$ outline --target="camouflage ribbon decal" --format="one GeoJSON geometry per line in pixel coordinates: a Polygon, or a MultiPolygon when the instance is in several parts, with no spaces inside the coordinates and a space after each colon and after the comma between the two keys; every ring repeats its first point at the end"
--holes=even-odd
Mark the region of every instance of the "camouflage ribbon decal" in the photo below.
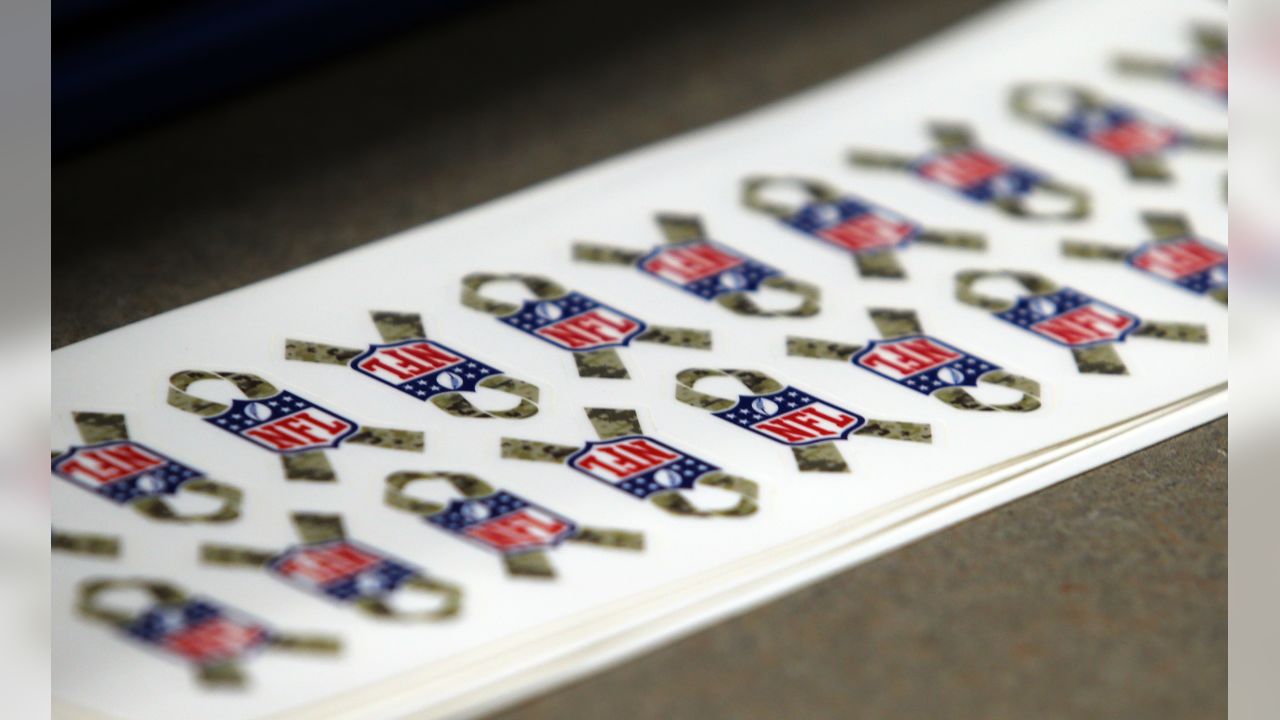
{"type": "Polygon", "coordinates": [[[260,377],[246,373],[185,370],[171,375],[168,399],[170,406],[201,417],[207,422],[257,446],[280,455],[286,479],[299,481],[334,482],[337,478],[323,450],[349,443],[379,448],[421,452],[425,447],[422,432],[365,426],[307,400],[287,390],[280,390],[260,377]],[[224,381],[236,386],[245,397],[228,404],[204,399],[187,392],[192,383],[204,380],[224,381]]]}
{"type": "Polygon", "coordinates": [[[291,339],[285,342],[285,359],[344,366],[364,376],[396,389],[414,399],[432,404],[454,417],[522,419],[538,414],[539,389],[536,385],[517,379],[494,367],[427,338],[419,314],[372,311],[371,316],[383,342],[371,344],[364,350],[291,339]],[[519,399],[516,406],[506,410],[486,410],[475,407],[463,393],[475,392],[478,386],[510,394],[519,399]]]}
{"type": "Polygon", "coordinates": [[[51,530],[51,550],[73,554],[106,558],[117,558],[120,553],[120,541],[117,537],[88,533],[72,533],[55,530],[51,530]]]}
{"type": "Polygon", "coordinates": [[[932,442],[931,426],[927,424],[871,419],[821,399],[792,386],[786,386],[764,373],[752,370],[689,368],[678,373],[675,395],[680,402],[705,411],[740,428],[791,448],[798,469],[802,472],[850,473],[850,469],[834,443],[854,435],[927,443],[932,442]],[[738,380],[750,393],[733,398],[724,398],[696,390],[696,383],[710,377],[730,377],[738,380]]]}
{"type": "Polygon", "coordinates": [[[651,325],[631,315],[604,304],[576,291],[569,291],[550,279],[534,275],[474,273],[463,278],[462,303],[467,307],[493,315],[501,322],[559,348],[573,353],[579,376],[584,378],[629,379],[629,374],[616,350],[636,341],[703,350],[711,349],[711,335],[709,331],[651,325]],[[481,292],[486,285],[502,281],[517,281],[535,296],[519,305],[486,297],[481,292]]]}
{"type": "Polygon", "coordinates": [[[1177,61],[1124,54],[1116,59],[1116,68],[1126,74],[1171,80],[1216,98],[1225,105],[1228,98],[1228,40],[1225,26],[1195,25],[1192,33],[1196,51],[1195,57],[1187,61],[1177,61]]]}
{"type": "Polygon", "coordinates": [[[154,520],[184,523],[199,522],[218,523],[231,521],[239,517],[242,495],[239,489],[210,479],[203,472],[129,439],[125,416],[118,414],[75,412],[73,418],[84,445],[73,446],[61,453],[54,452],[51,465],[52,474],[118,504],[131,506],[138,512],[154,520]],[[164,496],[174,496],[181,492],[213,497],[221,502],[216,509],[204,514],[182,514],[172,507],[164,496]]]}
{"type": "Polygon", "coordinates": [[[1130,177],[1135,180],[1167,182],[1171,177],[1164,155],[1172,149],[1182,147],[1207,151],[1226,152],[1227,140],[1225,136],[1193,133],[1180,129],[1165,121],[1153,118],[1149,114],[1106,99],[1090,90],[1072,85],[1049,83],[1034,83],[1017,86],[1012,93],[1012,103],[1015,113],[1070,138],[1117,157],[1125,163],[1130,177]],[[1070,108],[1064,112],[1056,109],[1064,103],[1054,101],[1064,101],[1070,108]]]}
{"type": "Polygon", "coordinates": [[[179,588],[164,581],[143,579],[95,579],[84,582],[80,587],[78,608],[81,614],[91,621],[112,625],[128,638],[194,667],[201,684],[213,687],[241,687],[246,681],[241,665],[258,652],[266,649],[336,655],[340,647],[338,640],[329,636],[285,634],[275,630],[243,612],[213,600],[188,594],[179,588]],[[150,596],[152,605],[135,614],[102,604],[101,595],[118,590],[140,590],[150,596]]]}
{"type": "Polygon", "coordinates": [[[513,576],[548,579],[556,575],[547,553],[565,541],[633,551],[643,551],[644,535],[638,532],[587,527],[505,490],[496,489],[474,475],[449,472],[398,472],[386,477],[385,503],[390,506],[422,517],[426,522],[450,534],[502,555],[507,572],[513,576]],[[464,496],[444,504],[411,497],[406,491],[407,486],[420,481],[440,481],[448,484],[464,496]]]}
{"type": "Polygon", "coordinates": [[[1133,269],[1198,295],[1206,295],[1225,305],[1228,303],[1228,250],[1196,237],[1188,221],[1179,213],[1147,212],[1142,219],[1156,238],[1131,249],[1097,242],[1069,239],[1062,241],[1062,254],[1067,257],[1123,263],[1133,269]]]}
{"type": "Polygon", "coordinates": [[[501,441],[502,458],[563,464],[639,500],[645,500],[671,514],[695,517],[745,517],[755,513],[758,506],[758,485],[753,481],[727,473],[718,466],[700,459],[644,434],[636,412],[627,409],[585,408],[586,413],[601,440],[578,445],[562,445],[504,437],[501,441]],[[706,509],[694,503],[689,496],[695,493],[699,486],[718,488],[736,494],[739,499],[733,507],[719,509],[706,509]]]}
{"type": "Polygon", "coordinates": [[[667,243],[644,253],[595,243],[577,242],[572,247],[573,259],[586,262],[634,266],[644,273],[704,300],[712,301],[739,315],[762,317],[810,317],[820,311],[820,290],[817,286],[785,276],[781,271],[717,242],[710,240],[698,216],[660,213],[656,217],[667,243]],[[799,304],[783,310],[764,310],[751,297],[762,286],[797,295],[799,304]]]}
{"type": "Polygon", "coordinates": [[[861,277],[902,279],[907,276],[896,255],[914,242],[965,250],[983,250],[986,246],[985,237],[976,233],[931,230],[894,212],[853,196],[840,194],[834,187],[817,180],[795,177],[753,176],[743,182],[743,202],[746,207],[779,219],[783,224],[851,254],[861,277]],[[770,190],[799,190],[810,200],[797,208],[793,203],[770,200],[767,196],[770,190]]]}
{"type": "Polygon", "coordinates": [[[1115,346],[1131,335],[1180,342],[1207,343],[1207,330],[1203,325],[1142,320],[1138,316],[1068,287],[1060,287],[1045,277],[1032,272],[1007,270],[995,271],[965,270],[956,275],[956,296],[961,302],[990,312],[996,317],[1049,341],[1070,349],[1080,373],[1123,375],[1128,372],[1115,346]],[[973,289],[981,280],[998,277],[1010,278],[1024,287],[1029,293],[1014,300],[984,295],[973,289]]]}
{"type": "Polygon", "coordinates": [[[459,610],[462,592],[457,586],[426,576],[420,569],[385,552],[347,538],[339,515],[293,513],[290,518],[302,542],[278,552],[213,544],[202,544],[200,551],[201,561],[214,565],[261,567],[277,578],[304,591],[341,604],[349,604],[365,614],[375,618],[408,621],[432,621],[454,616],[459,610]],[[397,594],[411,590],[440,597],[439,608],[407,613],[395,607],[394,600],[397,594]]]}
{"type": "Polygon", "coordinates": [[[1021,218],[1075,220],[1087,217],[1090,210],[1089,195],[1083,190],[1069,186],[1023,164],[1006,159],[979,147],[973,133],[966,125],[955,123],[933,123],[928,127],[938,149],[919,157],[872,151],[853,150],[848,156],[849,161],[856,166],[904,171],[949,189],[975,202],[989,204],[1008,215],[1021,218]]]}
{"type": "Polygon", "coordinates": [[[957,409],[979,411],[1032,412],[1040,407],[1040,385],[1035,380],[1008,372],[999,366],[926,334],[915,312],[908,309],[870,308],[869,315],[884,339],[874,340],[863,346],[792,336],[787,339],[787,355],[847,362],[893,382],[905,388],[934,398],[957,409]],[[988,403],[978,399],[967,388],[977,388],[982,384],[1006,387],[1023,393],[1018,400],[1010,403],[988,403]]]}

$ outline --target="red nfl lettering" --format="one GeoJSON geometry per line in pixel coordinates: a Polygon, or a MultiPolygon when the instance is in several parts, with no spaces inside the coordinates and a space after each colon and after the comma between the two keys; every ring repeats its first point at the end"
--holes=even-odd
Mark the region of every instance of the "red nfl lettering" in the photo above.
{"type": "Polygon", "coordinates": [[[165,646],[177,653],[197,663],[203,663],[233,658],[260,643],[264,638],[265,632],[261,627],[241,625],[225,617],[219,617],[184,629],[168,636],[165,640],[165,646]]]}
{"type": "Polygon", "coordinates": [[[360,369],[394,384],[404,383],[462,362],[462,358],[453,355],[427,341],[407,345],[379,349],[370,357],[359,363],[360,369]]]}
{"type": "Polygon", "coordinates": [[[166,464],[166,460],[157,457],[138,446],[131,443],[123,443],[92,449],[82,449],[58,465],[57,471],[69,476],[82,484],[91,486],[102,485],[128,478],[166,464]]]}
{"type": "Polygon", "coordinates": [[[754,429],[760,431],[785,443],[795,443],[804,442],[819,438],[839,436],[843,429],[856,422],[856,418],[825,404],[816,403],[794,410],[754,425],[754,429]]]}
{"type": "Polygon", "coordinates": [[[1205,60],[1191,67],[1186,74],[1187,81],[1196,87],[1219,93],[1225,93],[1228,89],[1228,58],[1225,54],[1205,60]]]}
{"type": "Polygon", "coordinates": [[[352,427],[349,423],[317,408],[310,408],[248,430],[243,432],[246,436],[273,450],[286,451],[315,446],[327,445],[352,427]]]}
{"type": "Polygon", "coordinates": [[[644,269],[663,278],[681,284],[693,282],[719,273],[742,264],[743,260],[708,243],[703,242],[695,244],[664,249],[654,257],[645,262],[644,269]]]}
{"type": "Polygon", "coordinates": [[[1147,248],[1133,259],[1133,264],[1137,267],[1166,279],[1175,280],[1213,267],[1227,261],[1227,255],[1194,240],[1188,239],[1154,245],[1147,248]]]}
{"type": "Polygon", "coordinates": [[[607,445],[597,446],[588,454],[578,459],[575,464],[585,471],[598,470],[606,472],[618,480],[625,480],[678,459],[680,455],[656,446],[644,439],[635,439],[607,445]]]}
{"type": "Polygon", "coordinates": [[[960,354],[941,346],[927,338],[917,338],[884,344],[877,344],[874,351],[859,359],[859,364],[896,379],[901,379],[915,374],[933,369],[948,362],[961,358],[960,354]]]}
{"type": "Polygon", "coordinates": [[[922,174],[930,179],[954,188],[969,188],[1007,171],[1009,166],[986,152],[971,150],[941,156],[931,161],[921,169],[922,174]]]}
{"type": "Polygon", "coordinates": [[[847,220],[835,226],[818,230],[817,234],[824,239],[846,249],[857,252],[890,248],[895,246],[914,231],[914,227],[911,223],[886,217],[873,212],[868,212],[847,220]]]}
{"type": "Polygon", "coordinates": [[[569,529],[570,525],[533,508],[525,508],[481,524],[472,526],[465,530],[465,534],[501,551],[508,551],[543,546],[556,540],[559,535],[569,529]]]}
{"type": "Polygon", "coordinates": [[[1171,128],[1161,126],[1140,120],[1130,120],[1092,135],[1091,139],[1097,146],[1114,154],[1126,157],[1149,154],[1162,150],[1176,140],[1177,132],[1171,128]]]}
{"type": "Polygon", "coordinates": [[[1080,345],[1119,338],[1134,324],[1133,319],[1125,315],[1112,312],[1097,303],[1083,306],[1032,325],[1031,329],[1041,334],[1068,345],[1080,345]]]}
{"type": "Polygon", "coordinates": [[[279,572],[288,576],[299,577],[318,585],[323,585],[338,579],[351,576],[379,563],[381,559],[347,543],[323,547],[300,549],[277,567],[279,572]]]}
{"type": "Polygon", "coordinates": [[[639,327],[638,323],[626,317],[603,308],[598,308],[559,321],[534,331],[540,336],[548,339],[560,346],[573,350],[590,348],[623,341],[639,327]]]}

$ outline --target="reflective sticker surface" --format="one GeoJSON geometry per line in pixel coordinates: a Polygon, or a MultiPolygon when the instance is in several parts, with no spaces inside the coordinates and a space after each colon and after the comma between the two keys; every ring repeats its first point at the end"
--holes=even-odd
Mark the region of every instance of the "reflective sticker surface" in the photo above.
{"type": "Polygon", "coordinates": [[[1176,285],[1194,293],[1203,295],[1228,286],[1228,252],[1207,244],[1196,238],[1188,238],[1144,243],[1128,255],[1125,262],[1130,266],[1176,285]]]}
{"type": "Polygon", "coordinates": [[[789,386],[778,392],[766,395],[741,395],[734,407],[713,414],[717,417],[781,444],[792,446],[803,446],[843,439],[866,423],[866,418],[858,414],[817,398],[794,387],[789,386]]]}
{"type": "Polygon", "coordinates": [[[288,582],[309,592],[345,602],[367,597],[382,597],[388,595],[407,579],[419,574],[415,568],[380,551],[350,540],[343,539],[321,543],[293,546],[274,558],[268,565],[268,569],[288,582]]]}
{"type": "Polygon", "coordinates": [[[474,391],[481,380],[503,373],[499,370],[435,341],[416,339],[386,344],[373,344],[362,354],[352,359],[349,365],[355,371],[393,387],[410,396],[422,401],[443,393],[474,391]]]}
{"type": "Polygon", "coordinates": [[[1051,294],[1020,297],[1013,308],[994,314],[999,318],[1060,345],[1076,348],[1123,341],[1140,323],[1139,317],[1070,288],[1063,288],[1051,294]]]}
{"type": "Polygon", "coordinates": [[[853,364],[912,390],[928,395],[942,387],[963,386],[977,386],[978,377],[1000,367],[932,337],[921,335],[913,335],[884,340],[873,340],[851,358],[853,364]]]}
{"type": "Polygon", "coordinates": [[[590,442],[567,459],[568,466],[638,498],[645,498],[653,494],[666,491],[692,488],[699,477],[721,468],[650,437],[641,435],[631,435],[605,441],[590,442]]]}
{"type": "Polygon", "coordinates": [[[684,243],[660,246],[651,251],[637,262],[637,267],[644,272],[706,300],[712,300],[720,295],[735,292],[751,292],[756,290],[764,279],[782,274],[778,270],[717,243],[705,240],[695,240],[684,243]]]}
{"type": "Polygon", "coordinates": [[[577,533],[577,525],[569,519],[506,491],[500,490],[492,494],[477,498],[453,499],[442,512],[426,517],[427,521],[452,533],[503,554],[511,554],[552,548],[577,533]]]}
{"type": "Polygon", "coordinates": [[[578,292],[572,292],[553,300],[527,300],[515,314],[498,318],[502,322],[562,349],[573,351],[588,351],[612,347],[624,347],[647,328],[646,324],[639,319],[603,304],[578,292]]]}
{"type": "Polygon", "coordinates": [[[338,447],[342,442],[356,433],[359,427],[355,422],[304,399],[288,391],[281,391],[275,395],[261,400],[235,399],[224,413],[204,419],[205,421],[268,450],[283,454],[338,447]]]}
{"type": "Polygon", "coordinates": [[[835,202],[812,202],[783,222],[797,229],[842,249],[855,253],[881,251],[906,245],[920,233],[920,227],[910,220],[889,210],[846,196],[835,202]]]}

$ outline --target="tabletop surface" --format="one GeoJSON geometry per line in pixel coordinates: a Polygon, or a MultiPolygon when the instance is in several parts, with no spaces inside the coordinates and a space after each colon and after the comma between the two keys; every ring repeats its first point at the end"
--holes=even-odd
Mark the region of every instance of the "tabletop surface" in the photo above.
{"type": "MultiPolygon", "coordinates": [[[[55,348],[275,274],[500,196],[601,159],[752,109],[881,58],[990,4],[987,0],[820,2],[595,3],[558,1],[487,3],[461,16],[408,32],[383,44],[54,166],[53,335],[55,348]]],[[[1227,422],[1224,418],[1028,497],[498,715],[507,720],[601,716],[682,718],[873,717],[1015,718],[1030,717],[1206,718],[1226,715],[1227,579],[1227,422]]]]}

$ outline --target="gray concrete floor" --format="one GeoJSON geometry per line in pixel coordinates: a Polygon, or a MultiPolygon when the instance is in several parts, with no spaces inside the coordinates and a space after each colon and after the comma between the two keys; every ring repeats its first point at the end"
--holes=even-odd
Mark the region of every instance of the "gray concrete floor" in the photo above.
{"type": "MultiPolygon", "coordinates": [[[[750,109],[860,66],[990,4],[989,0],[695,3],[666,1],[610,3],[556,2],[495,3],[73,159],[54,165],[53,335],[57,347],[272,275],[653,141],[750,109]]],[[[684,718],[867,717],[1009,718],[1040,717],[1204,718],[1226,715],[1226,420],[1221,420],[1019,501],[589,679],[499,714],[508,720],[598,716],[684,718]]]]}

